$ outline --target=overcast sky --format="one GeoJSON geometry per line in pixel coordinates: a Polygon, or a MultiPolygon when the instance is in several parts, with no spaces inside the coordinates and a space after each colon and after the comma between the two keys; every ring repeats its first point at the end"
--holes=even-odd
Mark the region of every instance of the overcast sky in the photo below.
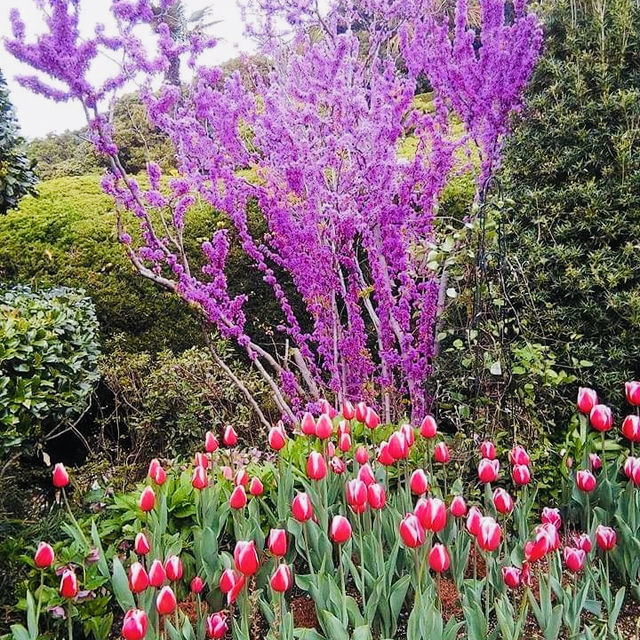
{"type": "MultiPolygon", "coordinates": [[[[58,132],[80,128],[85,124],[82,110],[76,102],[56,103],[30,93],[15,82],[14,77],[21,74],[26,75],[31,73],[28,67],[23,66],[5,51],[4,38],[11,35],[8,16],[12,7],[19,8],[27,28],[27,35],[42,32],[43,24],[33,0],[0,0],[0,66],[7,81],[23,135],[28,138],[41,137],[52,131],[58,132]]],[[[238,55],[246,46],[239,11],[234,0],[185,0],[188,11],[194,11],[210,5],[213,9],[212,18],[221,22],[212,28],[212,33],[220,39],[214,53],[216,62],[223,62],[238,55]]],[[[95,23],[110,24],[109,15],[110,0],[81,0],[82,14],[81,13],[82,26],[89,33],[95,23]]],[[[98,75],[109,75],[109,60],[99,61],[98,75]]]]}

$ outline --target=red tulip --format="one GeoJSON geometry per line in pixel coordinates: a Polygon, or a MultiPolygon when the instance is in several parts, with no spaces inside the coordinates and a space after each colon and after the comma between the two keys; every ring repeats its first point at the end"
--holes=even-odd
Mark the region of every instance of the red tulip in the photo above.
{"type": "Polygon", "coordinates": [[[177,606],[177,602],[175,594],[170,586],[166,586],[161,589],[156,598],[156,609],[159,615],[169,615],[173,613],[177,606]]]}
{"type": "Polygon", "coordinates": [[[467,507],[465,501],[463,497],[458,495],[454,497],[451,503],[450,507],[450,511],[453,516],[458,518],[463,517],[467,514],[467,507]]]}
{"type": "Polygon", "coordinates": [[[544,507],[542,511],[541,518],[541,523],[549,523],[553,525],[557,530],[560,530],[562,523],[562,519],[560,513],[558,509],[548,507],[544,507]]]}
{"type": "Polygon", "coordinates": [[[356,448],[355,458],[357,462],[361,465],[367,464],[370,458],[368,449],[364,446],[361,445],[356,448]]]}
{"type": "Polygon", "coordinates": [[[313,450],[307,459],[306,468],[307,475],[310,479],[318,481],[324,478],[327,473],[327,467],[326,462],[322,454],[313,450]]]}
{"type": "Polygon", "coordinates": [[[256,550],[254,541],[237,541],[234,551],[234,562],[237,570],[246,576],[250,576],[256,573],[259,567],[259,561],[256,550]]]}
{"type": "Polygon", "coordinates": [[[228,631],[228,627],[225,613],[215,613],[210,615],[206,619],[206,625],[205,623],[207,637],[210,639],[220,639],[224,637],[228,631]]]}
{"type": "Polygon", "coordinates": [[[149,582],[150,585],[156,588],[158,588],[162,586],[166,578],[166,574],[165,569],[161,561],[156,559],[152,563],[148,572],[149,582]]]}
{"type": "Polygon", "coordinates": [[[315,430],[315,434],[318,438],[323,439],[328,439],[332,435],[333,429],[333,424],[331,420],[328,415],[323,413],[319,418],[316,424],[315,430]]]}
{"type": "Polygon", "coordinates": [[[482,457],[493,461],[496,457],[496,448],[494,443],[490,441],[484,441],[480,446],[480,453],[482,457]]]}
{"type": "Polygon", "coordinates": [[[436,436],[437,432],[437,424],[434,417],[428,414],[423,420],[420,427],[420,432],[422,437],[428,438],[432,438],[436,436]]]}
{"type": "Polygon", "coordinates": [[[234,446],[237,444],[238,438],[237,434],[235,430],[232,425],[227,425],[224,430],[223,437],[223,443],[227,446],[234,446]]]}
{"type": "Polygon", "coordinates": [[[269,445],[273,450],[278,451],[284,447],[286,443],[286,434],[283,428],[279,426],[275,426],[270,429],[268,436],[268,441],[269,445]]]}
{"type": "Polygon", "coordinates": [[[586,555],[582,549],[569,547],[565,547],[563,552],[565,564],[569,570],[575,573],[579,572],[583,569],[586,555]]]}
{"type": "Polygon", "coordinates": [[[587,533],[583,533],[574,535],[574,544],[577,548],[581,549],[586,553],[591,552],[592,548],[592,543],[591,539],[587,533]]]}
{"type": "Polygon", "coordinates": [[[150,544],[147,537],[143,532],[139,532],[135,537],[134,546],[134,550],[137,555],[147,555],[150,551],[150,544]]]}
{"type": "Polygon", "coordinates": [[[602,462],[601,457],[594,453],[590,453],[588,457],[589,457],[589,462],[590,466],[593,471],[597,471],[601,469],[602,467],[602,462]]]}
{"type": "Polygon", "coordinates": [[[219,587],[220,591],[224,594],[228,594],[233,588],[236,584],[240,577],[232,568],[226,568],[221,574],[219,581],[219,587]]]}
{"type": "Polygon", "coordinates": [[[531,473],[528,466],[523,464],[515,464],[512,469],[512,478],[515,484],[522,486],[527,485],[531,480],[531,473]]]}
{"type": "Polygon", "coordinates": [[[369,407],[366,412],[365,416],[364,423],[366,427],[372,430],[376,428],[380,424],[380,419],[377,413],[373,409],[369,407]]]}
{"type": "Polygon", "coordinates": [[[195,576],[190,583],[190,588],[191,592],[195,594],[199,594],[203,591],[205,584],[203,579],[199,576],[195,576]]]}
{"type": "Polygon", "coordinates": [[[355,416],[355,409],[352,403],[347,400],[345,400],[342,405],[341,413],[345,420],[352,420],[355,416]]]}
{"type": "Polygon", "coordinates": [[[395,459],[391,453],[389,448],[389,444],[385,441],[380,444],[380,448],[377,460],[381,464],[385,466],[390,466],[395,463],[395,459]]]}
{"type": "Polygon", "coordinates": [[[262,483],[259,478],[255,477],[251,479],[249,487],[249,493],[253,496],[261,496],[264,492],[264,487],[262,483]]]}
{"type": "Polygon", "coordinates": [[[287,532],[283,529],[271,529],[268,539],[267,545],[270,552],[273,556],[280,557],[286,555],[288,543],[287,542],[287,532]]]}
{"type": "Polygon", "coordinates": [[[204,466],[199,465],[195,467],[192,478],[192,485],[195,489],[200,490],[205,489],[208,485],[208,479],[206,470],[204,466]]]}
{"type": "Polygon", "coordinates": [[[611,429],[613,424],[613,417],[611,409],[607,406],[602,404],[597,404],[592,409],[589,415],[591,425],[595,429],[601,432],[605,432],[611,429]]]}
{"type": "Polygon", "coordinates": [[[306,493],[298,493],[294,498],[292,502],[292,514],[295,519],[300,522],[305,522],[313,517],[313,509],[311,501],[309,497],[306,493]]]}
{"type": "Polygon", "coordinates": [[[485,551],[494,551],[499,545],[501,541],[502,532],[500,527],[492,517],[486,516],[480,519],[479,529],[477,537],[477,541],[480,548],[485,551]]]}
{"type": "Polygon", "coordinates": [[[153,480],[155,477],[159,468],[161,468],[161,464],[159,460],[157,458],[153,458],[149,463],[148,474],[147,474],[149,478],[153,480]]]}
{"type": "Polygon", "coordinates": [[[330,527],[330,536],[332,541],[338,544],[342,544],[350,539],[352,534],[352,528],[348,519],[341,515],[337,515],[333,517],[330,527]]]}
{"type": "Polygon", "coordinates": [[[621,432],[623,436],[632,442],[640,442],[640,416],[634,415],[629,415],[624,418],[621,429],[621,432]]]}
{"type": "Polygon", "coordinates": [[[488,483],[495,482],[498,478],[499,469],[500,465],[497,459],[482,458],[478,466],[478,477],[481,483],[488,483]]]}
{"type": "Polygon", "coordinates": [[[368,496],[367,485],[361,480],[356,478],[347,482],[345,492],[347,504],[356,512],[362,512],[358,510],[366,504],[368,496]]]}
{"type": "Polygon", "coordinates": [[[404,434],[400,431],[396,431],[390,435],[388,443],[388,451],[395,461],[399,460],[406,459],[409,451],[409,447],[404,434]]]}
{"type": "Polygon", "coordinates": [[[342,433],[339,437],[338,446],[341,452],[345,453],[349,451],[352,445],[351,438],[350,434],[346,433],[342,433]]]}
{"type": "Polygon", "coordinates": [[[367,410],[368,408],[365,402],[360,402],[356,404],[355,411],[355,417],[358,422],[363,423],[365,422],[367,410]]]}
{"type": "Polygon", "coordinates": [[[331,469],[334,474],[339,475],[343,474],[346,470],[346,466],[344,462],[341,458],[335,456],[330,460],[330,465],[331,469]]]}
{"type": "Polygon", "coordinates": [[[517,445],[510,451],[509,458],[512,465],[522,465],[529,466],[530,462],[530,457],[526,450],[521,445],[517,445]]]}
{"type": "Polygon", "coordinates": [[[447,445],[443,442],[439,442],[434,449],[433,457],[436,462],[445,464],[450,461],[450,454],[447,445]]]}
{"type": "Polygon", "coordinates": [[[590,413],[592,409],[598,402],[598,397],[596,391],[590,388],[580,387],[578,391],[577,406],[578,411],[586,415],[590,413]]]}
{"type": "Polygon", "coordinates": [[[147,486],[142,492],[139,499],[138,504],[139,508],[144,512],[148,512],[152,511],[155,505],[155,494],[151,486],[147,486]]]}
{"type": "Polygon", "coordinates": [[[431,570],[438,573],[442,573],[448,569],[450,565],[450,559],[449,554],[446,548],[443,544],[435,543],[429,553],[428,558],[429,565],[431,570]]]}
{"type": "Polygon", "coordinates": [[[515,567],[502,567],[502,577],[503,581],[507,587],[514,589],[520,586],[521,582],[522,575],[522,571],[515,567]]]}
{"type": "Polygon", "coordinates": [[[205,448],[206,452],[211,453],[215,452],[218,448],[219,444],[217,439],[211,431],[207,431],[205,435],[205,448]]]}
{"type": "Polygon", "coordinates": [[[617,539],[615,530],[609,527],[602,525],[598,525],[595,532],[597,545],[602,551],[611,551],[615,547],[617,539]]]}
{"type": "Polygon", "coordinates": [[[536,562],[546,555],[550,549],[550,540],[547,535],[538,533],[533,541],[528,541],[525,545],[524,552],[526,561],[531,563],[536,562]]]}
{"type": "Polygon", "coordinates": [[[70,482],[68,473],[62,463],[57,463],[54,467],[52,476],[52,480],[54,487],[59,488],[63,488],[67,486],[70,482]]]}
{"type": "Polygon", "coordinates": [[[228,605],[233,604],[237,599],[240,593],[244,587],[246,583],[246,578],[243,574],[238,574],[238,576],[230,591],[227,594],[227,601],[228,605]]]}
{"type": "Polygon", "coordinates": [[[167,577],[171,581],[178,581],[182,578],[183,574],[183,568],[182,563],[180,559],[177,555],[172,555],[167,558],[165,565],[165,569],[167,577]]]}
{"type": "Polygon", "coordinates": [[[301,429],[303,434],[308,436],[316,434],[316,428],[315,421],[311,413],[307,412],[303,416],[301,423],[301,429]]]}
{"type": "Polygon", "coordinates": [[[630,405],[635,406],[640,406],[640,381],[631,381],[625,383],[625,393],[627,401],[630,405]]]}
{"type": "Polygon", "coordinates": [[[37,568],[41,569],[45,569],[51,566],[55,559],[54,549],[47,542],[40,542],[34,556],[34,562],[37,568]]]}
{"type": "Polygon", "coordinates": [[[410,478],[410,487],[412,492],[417,495],[422,495],[426,493],[429,488],[429,484],[427,476],[423,469],[416,469],[412,474],[410,478]]]}
{"type": "Polygon", "coordinates": [[[414,512],[424,529],[432,531],[437,533],[443,529],[446,525],[446,508],[444,502],[438,498],[422,498],[417,502],[414,512]]]}
{"type": "Polygon", "coordinates": [[[273,574],[270,579],[270,587],[276,592],[283,593],[289,590],[292,585],[292,576],[290,567],[286,564],[280,564],[273,574]]]}
{"type": "Polygon", "coordinates": [[[505,489],[501,488],[496,488],[493,494],[493,503],[495,507],[498,512],[504,515],[509,514],[513,510],[514,504],[513,499],[509,493],[505,489]]]}
{"type": "Polygon", "coordinates": [[[379,510],[385,507],[386,501],[386,495],[385,490],[383,486],[378,484],[373,484],[368,486],[367,490],[368,492],[368,502],[371,508],[379,510]]]}
{"type": "Polygon", "coordinates": [[[230,496],[229,500],[229,504],[232,508],[237,510],[242,509],[246,506],[247,502],[247,497],[245,489],[243,485],[240,485],[235,487],[230,496]]]}
{"type": "Polygon", "coordinates": [[[422,545],[425,541],[425,530],[417,517],[413,514],[407,514],[400,523],[399,528],[399,532],[405,545],[410,548],[416,548],[422,545]]]}
{"type": "Polygon", "coordinates": [[[75,597],[78,593],[78,586],[77,577],[74,571],[70,569],[65,569],[62,573],[59,592],[62,597],[70,599],[75,597]]]}
{"type": "Polygon", "coordinates": [[[155,470],[154,474],[152,478],[153,482],[158,486],[160,486],[164,484],[166,480],[167,476],[165,469],[161,466],[158,466],[155,470]]]}
{"type": "Polygon", "coordinates": [[[149,578],[147,573],[143,566],[140,562],[134,562],[129,568],[129,582],[130,590],[135,594],[143,592],[149,585],[149,578]]]}
{"type": "Polygon", "coordinates": [[[245,468],[241,468],[237,470],[237,471],[234,477],[234,484],[239,487],[240,485],[245,486],[249,483],[249,474],[245,468]]]}
{"type": "Polygon", "coordinates": [[[592,492],[596,487],[596,479],[594,475],[588,470],[583,469],[576,472],[575,480],[577,485],[578,489],[584,492],[592,492]]]}
{"type": "Polygon", "coordinates": [[[477,507],[473,506],[469,509],[467,517],[466,524],[467,529],[472,536],[477,536],[480,530],[480,523],[482,519],[482,515],[480,511],[477,507]]]}
{"type": "Polygon", "coordinates": [[[124,617],[121,634],[124,640],[143,640],[147,634],[148,626],[148,618],[146,613],[144,610],[136,609],[132,609],[127,611],[124,617]]]}

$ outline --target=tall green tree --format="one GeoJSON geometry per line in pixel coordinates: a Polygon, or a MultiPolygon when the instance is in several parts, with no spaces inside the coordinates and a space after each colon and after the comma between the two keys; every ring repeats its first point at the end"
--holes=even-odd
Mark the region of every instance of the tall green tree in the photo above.
{"type": "Polygon", "coordinates": [[[4,76],[0,70],[0,214],[5,214],[9,210],[16,207],[21,197],[27,194],[34,194],[37,180],[34,170],[34,163],[28,159],[23,150],[24,141],[20,134],[19,128],[4,76]]]}

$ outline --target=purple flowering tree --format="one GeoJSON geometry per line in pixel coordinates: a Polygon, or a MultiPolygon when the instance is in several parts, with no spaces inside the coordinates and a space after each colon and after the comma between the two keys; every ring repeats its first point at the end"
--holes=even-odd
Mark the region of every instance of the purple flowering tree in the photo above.
{"type": "MultiPolygon", "coordinates": [[[[205,63],[207,52],[216,42],[197,29],[178,39],[163,15],[169,16],[176,0],[112,0],[118,30],[110,35],[99,25],[91,37],[78,31],[80,0],[47,0],[47,31],[30,40],[17,10],[12,13],[13,37],[5,44],[10,52],[37,72],[19,80],[32,90],[56,100],[81,100],[97,147],[110,163],[102,185],[118,204],[118,235],[138,273],[179,295],[201,312],[208,329],[240,345],[269,386],[284,418],[290,420],[325,397],[374,402],[388,420],[408,411],[419,420],[428,402],[427,386],[434,353],[434,330],[438,307],[439,275],[428,269],[423,250],[434,242],[434,222],[441,192],[460,165],[461,152],[473,143],[479,155],[478,193],[496,168],[511,112],[517,108],[541,46],[541,29],[521,0],[506,13],[503,0],[480,0],[482,21],[479,33],[468,24],[466,0],[458,0],[454,23],[424,0],[340,0],[321,14],[315,0],[245,0],[248,32],[255,36],[272,69],[267,76],[256,73],[251,84],[205,63]],[[284,321],[277,329],[286,337],[284,352],[267,351],[247,334],[243,295],[231,295],[224,270],[231,240],[227,229],[213,231],[196,256],[184,249],[185,214],[198,199],[225,213],[241,244],[280,304],[284,321]],[[167,134],[174,146],[179,176],[165,176],[150,157],[144,181],[128,175],[120,162],[108,116],[111,96],[132,81],[137,83],[151,123],[167,134]],[[122,63],[114,76],[98,84],[92,81],[92,64],[104,51],[122,63]],[[420,109],[414,98],[417,80],[426,75],[433,89],[434,110],[420,109]],[[250,203],[257,203],[267,232],[256,237],[246,214],[250,203]],[[294,286],[304,304],[304,318],[296,316],[284,281],[294,286]],[[454,114],[465,126],[465,135],[455,135],[451,126],[454,114]],[[152,51],[141,34],[144,28],[155,34],[152,51]],[[182,63],[183,83],[174,82],[182,63]]],[[[248,390],[212,351],[214,356],[265,420],[248,390]]]]}

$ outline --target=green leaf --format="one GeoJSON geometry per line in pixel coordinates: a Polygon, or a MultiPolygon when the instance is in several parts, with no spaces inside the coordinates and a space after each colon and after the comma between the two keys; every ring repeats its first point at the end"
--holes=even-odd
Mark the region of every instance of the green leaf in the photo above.
{"type": "Polygon", "coordinates": [[[129,586],[127,575],[118,557],[114,555],[113,564],[113,573],[112,582],[114,594],[121,608],[125,612],[130,609],[135,608],[135,601],[129,586]]]}
{"type": "Polygon", "coordinates": [[[327,610],[322,610],[317,614],[322,628],[327,637],[333,640],[349,640],[349,634],[340,620],[327,610]]]}

